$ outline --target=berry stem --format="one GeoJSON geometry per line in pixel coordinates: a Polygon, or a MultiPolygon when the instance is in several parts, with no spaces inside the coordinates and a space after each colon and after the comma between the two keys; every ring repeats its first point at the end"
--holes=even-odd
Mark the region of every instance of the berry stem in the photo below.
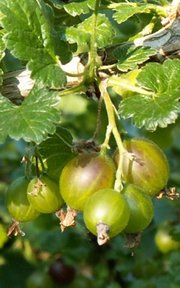
{"type": "Polygon", "coordinates": [[[107,112],[109,125],[108,124],[105,140],[101,147],[101,148],[104,151],[109,148],[109,141],[111,133],[111,131],[113,135],[117,144],[119,152],[119,155],[121,155],[121,157],[119,157],[119,161],[118,166],[116,173],[116,178],[114,186],[114,189],[120,192],[121,191],[123,187],[122,182],[122,170],[123,158],[122,156],[126,151],[123,145],[122,140],[117,127],[115,117],[115,111],[114,106],[109,95],[107,91],[107,80],[103,80],[100,84],[100,88],[101,94],[104,100],[106,109],[107,112]]]}
{"type": "Polygon", "coordinates": [[[40,177],[40,173],[38,163],[38,157],[36,154],[35,158],[36,170],[36,175],[38,179],[40,177]]]}
{"type": "Polygon", "coordinates": [[[98,104],[97,114],[96,127],[96,128],[93,135],[92,140],[95,141],[99,133],[101,125],[101,118],[102,102],[102,97],[100,97],[98,104]]]}
{"type": "Polygon", "coordinates": [[[36,174],[39,179],[40,175],[40,171],[39,166],[40,165],[42,173],[44,173],[46,169],[44,165],[44,163],[42,158],[39,152],[38,147],[39,146],[35,146],[35,152],[34,154],[35,158],[36,170],[36,174]]]}
{"type": "Polygon", "coordinates": [[[32,158],[34,154],[34,145],[31,141],[30,143],[28,143],[26,148],[25,149],[25,154],[22,160],[22,162],[26,163],[25,164],[25,175],[27,179],[31,179],[32,173],[32,158]]]}

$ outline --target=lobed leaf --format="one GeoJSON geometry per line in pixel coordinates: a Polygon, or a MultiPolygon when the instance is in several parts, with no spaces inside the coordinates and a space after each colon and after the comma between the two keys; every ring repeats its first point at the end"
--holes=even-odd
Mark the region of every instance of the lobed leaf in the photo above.
{"type": "Polygon", "coordinates": [[[29,95],[20,106],[15,105],[6,98],[0,95],[0,104],[1,108],[0,119],[1,124],[0,129],[0,142],[2,143],[8,135],[12,138],[16,140],[23,139],[28,142],[33,141],[37,143],[40,143],[48,137],[48,134],[53,134],[55,130],[55,123],[59,123],[59,113],[54,106],[57,104],[57,93],[51,92],[47,89],[43,87],[34,86],[29,95]]]}
{"type": "Polygon", "coordinates": [[[77,43],[77,49],[76,54],[82,53],[84,52],[88,52],[89,50],[90,39],[90,35],[84,31],[81,30],[75,27],[67,27],[65,32],[67,40],[70,42],[68,43],[77,43]]]}
{"type": "Polygon", "coordinates": [[[95,4],[96,1],[94,0],[84,0],[86,1],[76,2],[72,2],[65,5],[64,6],[65,11],[69,14],[74,17],[79,15],[88,13],[94,8],[95,4]]]}
{"type": "Polygon", "coordinates": [[[155,11],[158,14],[162,16],[165,16],[165,12],[164,9],[157,5],[150,4],[144,3],[146,4],[140,3],[121,3],[117,4],[110,4],[109,7],[110,8],[116,11],[113,16],[113,17],[119,24],[123,22],[124,22],[131,17],[136,14],[143,13],[151,13],[151,11],[155,11]]]}
{"type": "Polygon", "coordinates": [[[44,65],[44,63],[42,62],[36,62],[36,60],[32,60],[27,64],[28,69],[32,71],[31,76],[32,78],[42,82],[43,83],[52,88],[56,88],[63,87],[66,81],[66,76],[62,69],[60,68],[58,64],[51,63],[44,65]]]}
{"type": "MultiPolygon", "coordinates": [[[[113,43],[113,37],[115,36],[115,32],[111,22],[109,20],[104,14],[99,13],[97,19],[96,30],[97,44],[98,48],[102,48],[109,45],[113,43]]],[[[89,18],[82,22],[78,25],[78,29],[82,29],[82,30],[90,35],[93,33],[94,26],[93,25],[93,15],[89,17],[89,18]]]]}
{"type": "Polygon", "coordinates": [[[120,104],[119,111],[123,118],[132,118],[135,125],[140,128],[144,125],[147,130],[156,130],[157,126],[164,128],[169,124],[174,123],[177,118],[180,111],[180,101],[179,103],[180,95],[180,60],[169,60],[165,61],[163,65],[162,64],[152,63],[147,64],[137,76],[137,85],[142,89],[142,93],[132,93],[132,95],[128,97],[123,99],[120,104]]]}
{"type": "Polygon", "coordinates": [[[15,57],[25,61],[29,61],[28,66],[32,72],[32,78],[40,80],[46,85],[48,85],[54,88],[58,88],[64,86],[66,80],[65,75],[59,65],[58,58],[55,53],[54,33],[52,12],[49,6],[45,4],[42,0],[37,1],[33,0],[26,1],[26,0],[5,0],[0,2],[1,18],[1,22],[5,32],[4,41],[7,47],[15,57]],[[51,80],[56,76],[55,81],[51,80]],[[54,67],[55,73],[53,70],[54,67]]]}
{"type": "MultiPolygon", "coordinates": [[[[94,27],[93,18],[94,16],[92,15],[79,24],[77,27],[71,27],[66,29],[66,35],[68,40],[72,43],[77,43],[78,45],[78,51],[85,52],[89,51],[89,45],[92,33],[93,33],[94,27]]],[[[113,37],[115,37],[115,31],[111,23],[107,17],[103,14],[99,13],[97,18],[96,35],[97,46],[98,48],[102,48],[113,43],[113,37]]]]}
{"type": "Polygon", "coordinates": [[[133,70],[137,68],[138,68],[138,64],[141,64],[149,59],[150,56],[155,55],[157,51],[154,49],[147,47],[136,47],[129,45],[127,45],[123,47],[118,47],[114,52],[114,57],[118,60],[117,67],[119,70],[125,72],[129,70],[133,70]]]}

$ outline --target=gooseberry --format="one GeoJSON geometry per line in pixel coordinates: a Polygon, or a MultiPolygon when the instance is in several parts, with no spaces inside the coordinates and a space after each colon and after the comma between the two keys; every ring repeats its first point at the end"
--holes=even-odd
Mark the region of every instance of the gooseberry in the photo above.
{"type": "Polygon", "coordinates": [[[145,194],[140,188],[132,184],[129,184],[124,188],[122,192],[129,206],[130,210],[130,217],[127,225],[125,229],[125,232],[132,233],[136,233],[140,232],[146,228],[150,223],[152,220],[154,212],[152,201],[149,195],[145,194]]]}
{"type": "Polygon", "coordinates": [[[36,210],[42,213],[53,213],[60,209],[61,208],[63,204],[63,200],[59,192],[59,190],[58,185],[47,176],[44,176],[44,175],[39,178],[33,178],[30,182],[28,186],[27,192],[27,196],[29,201],[36,210]]]}
{"type": "Polygon", "coordinates": [[[161,252],[165,254],[173,250],[176,250],[180,248],[180,241],[174,240],[170,232],[168,227],[160,227],[157,231],[155,235],[155,243],[160,252],[161,252]]]}
{"type": "MultiPolygon", "coordinates": [[[[134,184],[138,186],[144,190],[148,195],[154,196],[158,194],[166,185],[168,180],[169,174],[169,168],[167,159],[165,155],[161,149],[154,143],[146,139],[140,138],[132,138],[134,139],[124,141],[124,147],[128,152],[123,154],[123,165],[122,169],[124,181],[128,183],[134,184]]],[[[117,164],[119,157],[118,150],[115,154],[115,160],[117,164]]]]}
{"type": "Polygon", "coordinates": [[[120,233],[127,225],[130,217],[130,212],[128,204],[123,196],[118,192],[112,189],[102,189],[90,196],[85,205],[83,213],[84,217],[84,221],[87,228],[93,234],[98,236],[98,244],[100,245],[104,244],[104,240],[108,240],[109,237],[113,237],[120,233]]]}
{"type": "Polygon", "coordinates": [[[39,214],[35,209],[32,204],[28,202],[27,195],[27,189],[29,182],[27,178],[23,176],[18,178],[11,183],[8,189],[7,194],[7,208],[12,217],[17,221],[22,222],[28,221],[32,220],[38,216],[39,214]]]}
{"type": "Polygon", "coordinates": [[[79,210],[83,210],[85,203],[89,196],[98,190],[105,188],[112,188],[114,180],[115,174],[115,166],[112,159],[107,156],[101,155],[97,153],[92,153],[88,154],[83,154],[79,155],[66,164],[62,171],[60,178],[60,191],[62,196],[67,204],[72,208],[79,210]]]}

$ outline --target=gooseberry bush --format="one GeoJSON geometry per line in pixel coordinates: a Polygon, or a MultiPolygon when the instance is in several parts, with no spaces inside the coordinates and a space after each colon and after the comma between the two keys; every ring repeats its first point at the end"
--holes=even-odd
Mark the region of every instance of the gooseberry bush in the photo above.
{"type": "MultiPolygon", "coordinates": [[[[119,244],[124,250],[141,246],[140,237],[150,229],[154,229],[152,225],[168,222],[168,231],[172,244],[165,248],[160,248],[160,237],[166,229],[161,227],[155,236],[155,243],[162,253],[178,250],[180,237],[178,222],[178,212],[168,219],[168,214],[161,216],[158,223],[157,207],[163,207],[164,203],[177,210],[179,194],[178,163],[171,160],[179,149],[178,137],[180,102],[180,47],[178,30],[180,10],[178,1],[139,1],[83,0],[71,1],[49,0],[2,0],[0,4],[0,83],[1,87],[0,102],[0,142],[2,147],[7,147],[9,142],[21,147],[18,173],[13,171],[7,180],[9,184],[5,193],[4,199],[10,220],[3,220],[10,225],[6,235],[27,235],[31,242],[39,227],[44,231],[58,228],[58,232],[47,246],[53,246],[57,239],[71,239],[77,229],[81,238],[74,247],[89,237],[93,240],[96,236],[99,246],[108,247],[118,239],[125,239],[126,244],[119,244]],[[34,233],[33,225],[37,226],[34,233]]],[[[76,270],[58,256],[53,262],[50,258],[48,277],[55,279],[55,283],[70,284],[57,270],[72,272],[73,276],[67,276],[74,281],[76,270]]],[[[37,271],[26,282],[33,288],[32,280],[43,280],[37,271]]],[[[121,287],[115,276],[108,287],[121,287]]],[[[104,287],[104,283],[100,282],[96,287],[104,287]]],[[[75,283],[77,288],[82,284],[75,283]]],[[[84,287],[92,287],[86,283],[84,287]]],[[[52,253],[57,254],[56,248],[52,253]]],[[[5,235],[4,242],[8,241],[5,235]]],[[[139,283],[140,288],[144,286],[139,283]]]]}

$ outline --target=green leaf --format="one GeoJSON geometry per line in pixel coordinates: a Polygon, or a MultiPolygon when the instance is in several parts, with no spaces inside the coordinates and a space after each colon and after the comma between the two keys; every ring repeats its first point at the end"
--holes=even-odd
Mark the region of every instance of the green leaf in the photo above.
{"type": "Polygon", "coordinates": [[[8,135],[12,138],[16,140],[23,139],[28,142],[33,141],[39,143],[46,139],[48,136],[48,134],[53,134],[55,130],[55,123],[58,123],[59,119],[59,112],[55,109],[58,99],[58,95],[54,92],[50,92],[47,88],[35,86],[31,91],[27,98],[24,101],[21,106],[15,105],[6,98],[0,95],[0,104],[1,108],[0,119],[1,126],[0,127],[0,142],[2,143],[8,135]]]}
{"type": "MultiPolygon", "coordinates": [[[[94,24],[93,19],[94,15],[92,15],[79,24],[77,27],[70,27],[66,29],[66,34],[67,40],[71,43],[77,43],[78,45],[78,52],[88,52],[89,50],[89,46],[90,40],[94,30],[94,24]]],[[[113,38],[115,35],[115,31],[111,23],[107,17],[103,14],[99,13],[97,18],[96,33],[97,48],[102,48],[113,43],[113,38]]]]}
{"type": "Polygon", "coordinates": [[[147,130],[156,130],[157,126],[162,128],[167,127],[168,124],[174,123],[177,118],[180,111],[180,104],[179,100],[180,94],[180,60],[169,60],[165,61],[163,65],[162,64],[152,63],[147,64],[142,70],[137,77],[137,87],[143,89],[142,94],[136,93],[132,93],[132,95],[122,100],[120,104],[119,111],[121,116],[126,119],[132,117],[133,121],[136,126],[140,128],[144,125],[147,130]]]}
{"type": "Polygon", "coordinates": [[[50,63],[44,64],[42,60],[42,62],[36,62],[36,60],[32,60],[27,64],[28,69],[32,71],[31,75],[32,79],[36,79],[38,81],[43,81],[41,82],[52,88],[56,88],[63,87],[66,81],[66,76],[62,69],[60,68],[58,64],[50,63]]]}
{"type": "Polygon", "coordinates": [[[52,12],[49,6],[45,4],[42,0],[37,1],[33,0],[28,1],[24,0],[17,0],[11,1],[5,0],[0,2],[1,21],[5,31],[4,41],[8,49],[10,49],[12,54],[16,57],[22,60],[29,61],[28,66],[32,72],[32,77],[41,81],[46,85],[50,86],[53,88],[58,88],[64,86],[66,80],[65,75],[59,65],[58,58],[55,53],[54,32],[52,12]]]}
{"type": "Polygon", "coordinates": [[[119,24],[126,21],[129,18],[136,14],[141,13],[151,13],[151,11],[155,11],[157,13],[162,16],[165,16],[165,10],[158,6],[151,4],[128,3],[122,3],[118,4],[112,4],[108,7],[116,11],[113,16],[113,17],[119,24]]]}
{"type": "Polygon", "coordinates": [[[156,50],[148,47],[136,47],[129,45],[125,45],[127,46],[119,47],[113,52],[114,56],[118,61],[117,68],[121,71],[125,72],[129,70],[133,70],[137,68],[138,68],[138,64],[141,64],[149,59],[149,57],[156,54],[157,52],[156,50]]]}
{"type": "Polygon", "coordinates": [[[67,40],[70,42],[68,43],[77,43],[77,49],[76,54],[79,54],[84,52],[88,52],[89,50],[90,39],[90,35],[84,31],[81,30],[76,28],[77,27],[67,27],[65,32],[67,40]]]}
{"type": "Polygon", "coordinates": [[[39,147],[39,151],[42,157],[44,164],[47,169],[47,172],[50,177],[56,181],[59,181],[59,176],[62,169],[67,162],[67,161],[71,159],[74,155],[71,150],[72,142],[72,137],[69,131],[64,128],[60,126],[58,126],[55,133],[51,136],[48,137],[48,139],[42,142],[39,147]]]}
{"type": "MultiPolygon", "coordinates": [[[[102,48],[113,43],[113,38],[115,35],[115,31],[111,23],[107,17],[103,14],[101,14],[99,13],[97,18],[96,33],[97,33],[96,36],[97,44],[98,48],[102,48]]],[[[80,29],[87,33],[91,36],[93,32],[94,27],[93,24],[93,17],[94,17],[93,15],[78,25],[78,29],[80,29]]]]}
{"type": "Polygon", "coordinates": [[[117,5],[115,3],[114,7],[113,4],[109,6],[112,8],[113,8],[113,6],[116,11],[113,16],[114,19],[119,23],[121,23],[125,21],[129,18],[133,16],[135,14],[140,13],[144,13],[148,11],[149,11],[148,6],[143,4],[139,5],[138,3],[121,3],[117,5]]]}
{"type": "Polygon", "coordinates": [[[94,0],[88,0],[84,1],[76,2],[69,3],[65,5],[64,6],[65,11],[69,14],[74,17],[78,15],[89,13],[92,8],[93,10],[96,1],[94,0]]]}

